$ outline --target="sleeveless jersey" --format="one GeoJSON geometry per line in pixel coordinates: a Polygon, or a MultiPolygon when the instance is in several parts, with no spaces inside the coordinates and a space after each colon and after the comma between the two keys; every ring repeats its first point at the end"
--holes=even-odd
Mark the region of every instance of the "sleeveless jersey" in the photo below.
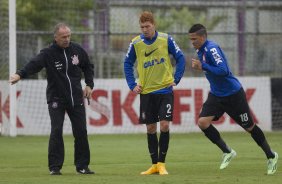
{"type": "Polygon", "coordinates": [[[140,94],[145,94],[162,89],[169,86],[174,81],[173,74],[173,68],[170,59],[168,51],[168,35],[164,33],[159,32],[158,36],[154,43],[148,45],[144,43],[140,36],[135,37],[132,41],[136,53],[137,61],[137,70],[139,78],[139,83],[142,87],[142,93],[140,94]]]}

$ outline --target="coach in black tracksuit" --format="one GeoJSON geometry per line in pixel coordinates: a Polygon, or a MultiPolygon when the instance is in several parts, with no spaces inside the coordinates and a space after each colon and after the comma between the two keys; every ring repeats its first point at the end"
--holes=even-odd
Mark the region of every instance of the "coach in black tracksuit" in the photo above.
{"type": "Polygon", "coordinates": [[[90,98],[93,87],[94,67],[90,62],[87,54],[82,47],[75,43],[70,42],[71,32],[70,28],[65,23],[60,23],[55,26],[54,35],[54,43],[48,48],[44,49],[20,70],[10,77],[10,83],[13,84],[17,82],[22,78],[25,78],[30,75],[39,72],[41,69],[46,68],[48,85],[47,86],[47,100],[50,118],[51,120],[51,132],[49,142],[48,156],[50,175],[61,175],[60,169],[61,170],[64,160],[63,124],[64,120],[65,112],[67,112],[72,124],[72,129],[75,140],[74,144],[75,148],[75,154],[74,162],[78,173],[85,174],[93,174],[95,173],[88,168],[90,161],[90,153],[87,135],[86,120],[86,116],[84,104],[84,97],[90,98]],[[81,81],[81,70],[84,74],[86,86],[84,91],[82,90],[81,81]]]}

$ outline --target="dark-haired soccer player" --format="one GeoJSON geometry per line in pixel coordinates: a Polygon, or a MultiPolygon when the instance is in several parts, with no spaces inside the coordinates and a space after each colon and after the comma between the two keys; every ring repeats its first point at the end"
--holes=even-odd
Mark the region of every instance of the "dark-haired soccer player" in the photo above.
{"type": "Polygon", "coordinates": [[[185,69],[185,60],[183,54],[171,36],[167,34],[156,31],[154,18],[152,12],[144,11],[140,16],[139,22],[142,34],[134,38],[130,44],[124,63],[124,69],[125,75],[129,88],[134,92],[140,95],[140,116],[139,120],[141,124],[146,124],[147,130],[148,147],[153,165],[147,170],[140,173],[143,175],[148,175],[156,173],[163,175],[168,174],[168,173],[165,167],[165,160],[169,144],[169,122],[172,121],[173,111],[173,86],[177,85],[182,77],[185,69]],[[139,79],[138,84],[135,79],[133,70],[136,59],[137,61],[137,70],[139,79]],[[169,53],[173,56],[176,61],[176,70],[173,75],[173,67],[171,63],[169,53]],[[160,136],[158,141],[157,132],[157,122],[160,122],[160,136]]]}
{"type": "Polygon", "coordinates": [[[203,105],[198,122],[199,127],[210,141],[218,146],[223,152],[223,159],[219,169],[225,169],[232,159],[236,156],[236,152],[227,145],[221,137],[218,131],[211,123],[211,122],[220,118],[223,114],[225,112],[239,124],[243,128],[250,133],[252,137],[265,153],[268,160],[267,174],[274,174],[277,169],[278,154],[272,151],[262,131],[253,121],[247,101],[245,93],[238,79],[233,76],[228,65],[227,60],[222,50],[217,43],[207,40],[207,32],[205,27],[200,24],[194,24],[189,31],[189,37],[195,49],[196,49],[199,60],[195,59],[192,59],[192,68],[203,71],[210,84],[210,92],[207,99],[203,105]]]}

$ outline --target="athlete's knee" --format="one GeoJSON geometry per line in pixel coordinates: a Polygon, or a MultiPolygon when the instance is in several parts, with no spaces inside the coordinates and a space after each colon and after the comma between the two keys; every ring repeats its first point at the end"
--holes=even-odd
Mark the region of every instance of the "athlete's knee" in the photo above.
{"type": "Polygon", "coordinates": [[[247,128],[243,128],[248,132],[251,133],[251,132],[255,126],[255,124],[253,124],[249,127],[247,128]]]}
{"type": "Polygon", "coordinates": [[[156,129],[157,129],[156,123],[152,124],[148,124],[147,127],[147,133],[152,134],[156,133],[156,129]]]}
{"type": "Polygon", "coordinates": [[[211,122],[210,118],[202,117],[200,117],[198,121],[198,124],[199,128],[203,130],[209,127],[211,123],[211,122]]]}
{"type": "Polygon", "coordinates": [[[165,121],[161,121],[160,126],[161,133],[162,132],[168,132],[169,130],[169,122],[165,121]]]}

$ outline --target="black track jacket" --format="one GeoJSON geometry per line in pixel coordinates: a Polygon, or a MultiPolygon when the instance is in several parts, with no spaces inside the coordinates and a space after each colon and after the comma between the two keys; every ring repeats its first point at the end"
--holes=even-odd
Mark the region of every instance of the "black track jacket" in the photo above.
{"type": "Polygon", "coordinates": [[[41,69],[46,68],[47,78],[47,90],[46,88],[47,103],[57,101],[61,101],[66,103],[72,106],[77,105],[83,103],[83,92],[81,84],[82,71],[84,73],[85,81],[86,85],[93,89],[94,85],[93,79],[94,77],[94,65],[90,63],[88,55],[84,49],[79,45],[73,42],[71,42],[69,47],[65,48],[61,48],[54,42],[50,47],[45,49],[41,50],[39,54],[33,58],[20,70],[16,72],[22,78],[26,78],[30,75],[34,74],[40,71],[41,69]]]}

